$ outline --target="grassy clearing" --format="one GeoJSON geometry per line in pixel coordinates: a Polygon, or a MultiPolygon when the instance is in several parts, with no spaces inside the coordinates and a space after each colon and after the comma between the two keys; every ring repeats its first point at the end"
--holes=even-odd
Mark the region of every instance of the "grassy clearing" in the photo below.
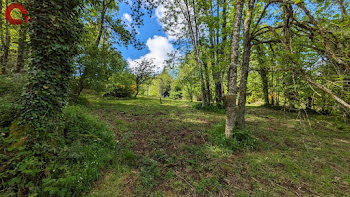
{"type": "Polygon", "coordinates": [[[334,117],[325,117],[314,115],[307,116],[254,106],[248,107],[247,124],[247,130],[259,140],[254,149],[247,148],[238,150],[219,145],[210,135],[223,128],[224,114],[220,113],[200,111],[193,108],[191,103],[183,101],[164,100],[161,106],[158,99],[148,98],[140,98],[136,100],[118,100],[104,99],[88,96],[90,111],[101,119],[109,123],[116,135],[118,150],[115,167],[107,170],[104,177],[97,183],[95,188],[90,192],[90,196],[143,196],[147,195],[158,196],[198,195],[203,196],[217,195],[254,196],[350,196],[350,127],[342,123],[336,121],[334,117]]]}

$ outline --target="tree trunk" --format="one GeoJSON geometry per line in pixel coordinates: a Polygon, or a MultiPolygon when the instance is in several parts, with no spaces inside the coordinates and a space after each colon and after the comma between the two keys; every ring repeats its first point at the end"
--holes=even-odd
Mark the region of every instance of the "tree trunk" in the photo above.
{"type": "MultiPolygon", "coordinates": [[[[1,16],[2,16],[3,12],[2,13],[3,9],[3,2],[4,1],[0,0],[0,52],[3,51],[4,42],[3,31],[3,20],[1,16]]],[[[2,63],[2,57],[0,54],[0,63],[2,63]]]]}
{"type": "Polygon", "coordinates": [[[45,134],[49,134],[53,130],[46,130],[50,123],[59,120],[63,107],[67,104],[70,80],[73,75],[73,68],[72,61],[77,53],[78,42],[81,35],[81,30],[82,26],[79,21],[79,16],[77,10],[80,1],[42,0],[35,0],[30,2],[31,13],[35,19],[30,27],[30,46],[33,59],[29,65],[28,80],[22,99],[23,103],[22,119],[24,124],[29,124],[35,132],[38,129],[45,129],[45,134]],[[58,18],[61,20],[59,23],[51,18],[58,18]],[[48,33],[43,33],[43,29],[47,29],[48,33]],[[46,17],[49,12],[51,17],[46,17]]]}
{"type": "Polygon", "coordinates": [[[205,61],[207,60],[203,61],[204,70],[205,70],[206,86],[206,94],[207,102],[206,100],[207,104],[209,104],[210,106],[211,102],[211,96],[210,85],[210,81],[208,67],[207,61],[205,61]]]}
{"type": "Polygon", "coordinates": [[[259,72],[260,75],[262,80],[262,86],[264,97],[264,99],[265,105],[269,105],[270,104],[269,99],[268,84],[267,69],[264,67],[262,67],[259,72]]]}
{"type": "MultiPolygon", "coordinates": [[[[207,105],[207,101],[206,94],[204,79],[203,75],[202,62],[200,58],[200,53],[198,47],[199,34],[198,27],[196,19],[196,9],[193,7],[194,16],[194,26],[195,30],[193,30],[192,21],[189,7],[189,3],[188,0],[184,0],[184,3],[186,7],[186,10],[183,10],[182,6],[180,6],[182,13],[185,18],[186,19],[188,28],[191,38],[192,45],[195,53],[195,56],[199,71],[201,84],[202,103],[202,107],[203,106],[207,105]]],[[[193,4],[194,7],[194,3],[193,4]]]]}
{"type": "Polygon", "coordinates": [[[139,83],[137,79],[136,82],[136,91],[135,98],[138,96],[139,92],[139,83]]]}
{"type": "Polygon", "coordinates": [[[9,51],[10,47],[11,37],[8,27],[9,25],[7,21],[6,20],[5,27],[5,39],[3,45],[3,56],[1,58],[2,62],[1,60],[2,65],[0,74],[1,73],[4,74],[7,74],[8,61],[9,51]]]}
{"type": "Polygon", "coordinates": [[[243,54],[243,59],[241,71],[241,76],[240,85],[239,92],[240,90],[239,98],[237,114],[237,128],[241,129],[245,127],[245,110],[246,112],[247,83],[249,71],[250,59],[252,44],[251,45],[250,30],[251,23],[253,16],[253,12],[255,1],[256,0],[250,0],[249,2],[243,29],[244,29],[243,40],[244,51],[243,54]]]}
{"type": "Polygon", "coordinates": [[[237,0],[236,5],[235,15],[233,23],[232,45],[231,48],[231,61],[228,76],[229,74],[228,84],[229,90],[226,96],[225,101],[225,105],[227,109],[226,112],[226,120],[225,133],[226,137],[230,137],[232,133],[232,131],[235,127],[236,121],[236,109],[237,87],[237,69],[239,53],[239,47],[240,31],[242,16],[243,8],[244,4],[244,0],[237,0]]]}
{"type": "Polygon", "coordinates": [[[20,28],[18,44],[17,64],[16,67],[16,73],[20,73],[24,67],[24,63],[26,47],[27,29],[27,28],[26,24],[22,24],[20,28]]]}
{"type": "Polygon", "coordinates": [[[102,7],[100,19],[99,23],[100,21],[99,31],[95,44],[96,47],[98,47],[101,39],[104,28],[105,12],[106,14],[107,9],[106,0],[103,0],[102,3],[102,7]]]}

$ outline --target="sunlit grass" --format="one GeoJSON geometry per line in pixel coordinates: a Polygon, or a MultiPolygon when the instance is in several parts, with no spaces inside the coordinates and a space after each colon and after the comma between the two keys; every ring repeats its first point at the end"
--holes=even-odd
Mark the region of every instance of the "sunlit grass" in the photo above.
{"type": "Polygon", "coordinates": [[[97,185],[91,194],[95,196],[133,196],[156,195],[164,196],[187,195],[217,195],[221,193],[242,196],[343,196],[350,193],[350,127],[333,117],[325,117],[317,115],[306,115],[279,110],[275,110],[249,104],[246,117],[248,130],[260,141],[254,150],[243,149],[233,151],[227,148],[213,144],[209,137],[209,131],[225,120],[225,114],[193,109],[194,104],[188,101],[163,99],[161,105],[158,98],[142,97],[130,100],[106,99],[93,96],[88,96],[91,112],[97,114],[102,119],[107,120],[118,137],[118,144],[127,148],[121,156],[128,159],[130,155],[136,154],[131,161],[120,159],[125,169],[121,174],[118,170],[112,170],[97,185]]]}

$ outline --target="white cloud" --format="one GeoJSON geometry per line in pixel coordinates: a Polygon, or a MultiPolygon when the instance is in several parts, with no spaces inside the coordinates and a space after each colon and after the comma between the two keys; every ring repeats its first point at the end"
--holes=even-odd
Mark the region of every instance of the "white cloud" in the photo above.
{"type": "Polygon", "coordinates": [[[132,22],[132,18],[131,15],[127,14],[129,13],[125,13],[124,12],[123,17],[128,23],[131,23],[132,22]]]}
{"type": "MultiPolygon", "coordinates": [[[[184,33],[184,29],[186,29],[184,25],[184,20],[185,20],[181,14],[178,14],[176,18],[176,20],[172,17],[167,17],[166,19],[167,21],[165,22],[171,24],[171,28],[165,29],[166,25],[163,21],[167,14],[170,14],[174,12],[161,4],[156,8],[155,13],[155,15],[159,24],[161,25],[166,32],[167,36],[170,41],[174,41],[179,39],[179,35],[180,36],[184,33]]],[[[178,9],[176,9],[177,13],[181,13],[181,12],[178,7],[178,9]]],[[[173,1],[169,0],[171,1],[170,3],[174,4],[173,1]]]]}
{"type": "Polygon", "coordinates": [[[159,73],[163,70],[166,65],[165,61],[168,59],[168,54],[175,51],[172,45],[166,37],[160,36],[155,35],[153,38],[149,38],[147,41],[146,45],[148,48],[150,52],[147,54],[143,56],[138,59],[133,60],[129,58],[127,60],[129,64],[129,67],[132,68],[136,66],[136,61],[139,61],[145,58],[149,59],[153,59],[154,63],[157,67],[156,71],[159,73]]]}

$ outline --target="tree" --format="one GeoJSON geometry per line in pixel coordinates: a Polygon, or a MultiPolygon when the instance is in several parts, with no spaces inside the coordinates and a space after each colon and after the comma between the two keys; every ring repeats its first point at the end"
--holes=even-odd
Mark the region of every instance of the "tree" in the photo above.
{"type": "Polygon", "coordinates": [[[226,120],[225,133],[226,137],[230,137],[232,132],[236,125],[237,111],[236,107],[237,89],[237,72],[239,53],[239,45],[240,31],[244,1],[245,0],[237,0],[235,8],[236,9],[233,24],[232,42],[231,53],[231,61],[229,69],[228,78],[228,92],[225,97],[226,113],[226,120]]]}
{"type": "Polygon", "coordinates": [[[241,129],[245,127],[245,114],[247,91],[247,85],[248,75],[250,63],[250,58],[252,45],[251,38],[251,34],[250,30],[254,12],[253,14],[255,4],[255,0],[249,0],[248,2],[248,6],[244,22],[243,33],[243,57],[241,69],[241,76],[239,90],[239,97],[237,115],[237,128],[241,128],[241,129]]]}
{"type": "Polygon", "coordinates": [[[28,77],[28,83],[25,89],[23,100],[23,108],[22,118],[24,122],[29,124],[34,129],[38,129],[52,121],[58,119],[63,107],[67,104],[67,99],[69,87],[69,83],[73,73],[73,68],[72,61],[77,52],[76,46],[78,45],[81,29],[81,25],[77,8],[81,2],[79,0],[59,1],[33,0],[30,5],[30,11],[33,16],[33,23],[30,30],[30,45],[33,58],[29,68],[28,77]]]}
{"type": "Polygon", "coordinates": [[[129,26],[123,22],[120,18],[113,18],[113,14],[119,10],[118,2],[111,0],[106,0],[92,1],[88,0],[84,5],[86,9],[84,9],[83,20],[86,21],[85,30],[83,37],[81,56],[79,57],[78,64],[79,77],[77,79],[78,88],[76,88],[75,95],[79,96],[84,88],[91,88],[91,82],[98,77],[98,83],[104,80],[107,80],[111,75],[111,69],[114,69],[110,65],[120,64],[122,60],[117,63],[112,62],[106,63],[105,59],[111,59],[109,58],[113,53],[115,59],[118,50],[117,50],[111,46],[116,44],[126,46],[132,44],[138,49],[142,48],[142,44],[136,38],[137,32],[135,26],[143,24],[140,18],[143,14],[140,10],[141,2],[137,0],[134,4],[130,5],[132,7],[136,7],[133,12],[134,20],[129,26]],[[100,13],[97,15],[91,14],[91,12],[95,12],[100,13]],[[101,76],[101,73],[105,73],[106,75],[101,76]]]}
{"type": "Polygon", "coordinates": [[[154,77],[155,73],[156,66],[154,64],[152,59],[144,58],[143,59],[135,61],[135,66],[134,64],[131,68],[131,72],[134,74],[134,78],[136,85],[136,91],[135,98],[137,97],[140,91],[140,86],[151,80],[154,77]]]}

